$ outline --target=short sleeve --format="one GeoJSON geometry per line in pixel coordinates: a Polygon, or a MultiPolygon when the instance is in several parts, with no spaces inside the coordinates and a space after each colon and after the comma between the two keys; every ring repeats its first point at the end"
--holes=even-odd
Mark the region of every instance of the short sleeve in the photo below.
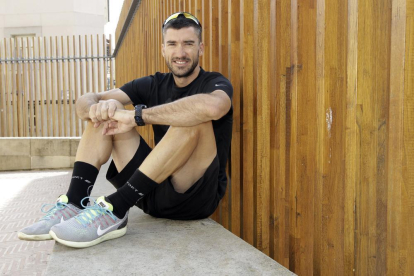
{"type": "Polygon", "coordinates": [[[230,99],[232,99],[233,93],[233,88],[229,80],[223,76],[221,75],[207,81],[205,85],[204,86],[203,92],[208,93],[210,93],[216,90],[222,90],[228,95],[230,99]]]}
{"type": "Polygon", "coordinates": [[[120,89],[121,90],[127,94],[133,103],[135,105],[139,104],[143,104],[148,105],[149,100],[149,96],[151,92],[151,88],[153,80],[154,79],[150,76],[146,76],[148,77],[139,78],[127,83],[123,85],[120,89]]]}

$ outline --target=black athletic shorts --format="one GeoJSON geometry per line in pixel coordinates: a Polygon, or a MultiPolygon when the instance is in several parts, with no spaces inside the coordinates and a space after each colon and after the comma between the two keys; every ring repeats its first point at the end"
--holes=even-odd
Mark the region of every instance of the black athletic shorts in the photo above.
{"type": "MultiPolygon", "coordinates": [[[[220,198],[218,192],[218,181],[219,165],[218,156],[216,156],[202,177],[184,193],[180,193],[176,192],[171,182],[170,177],[161,183],[153,190],[142,198],[137,204],[138,207],[148,214],[155,217],[182,220],[187,220],[202,219],[210,216],[217,208],[220,198]]],[[[117,189],[124,185],[141,164],[151,151],[151,149],[147,144],[143,138],[141,138],[139,148],[132,159],[121,172],[118,172],[113,161],[111,162],[106,176],[107,180],[113,184],[117,189]]]]}

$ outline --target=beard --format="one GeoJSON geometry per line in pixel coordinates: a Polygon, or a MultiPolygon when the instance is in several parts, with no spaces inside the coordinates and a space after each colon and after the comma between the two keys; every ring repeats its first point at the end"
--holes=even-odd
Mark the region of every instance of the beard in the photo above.
{"type": "MultiPolygon", "coordinates": [[[[166,64],[169,69],[175,77],[180,78],[185,78],[191,75],[194,71],[197,66],[199,61],[199,57],[197,55],[189,67],[179,68],[174,68],[172,64],[174,60],[172,62],[166,61],[166,64]]],[[[185,59],[185,61],[189,61],[191,59],[185,59]]]]}

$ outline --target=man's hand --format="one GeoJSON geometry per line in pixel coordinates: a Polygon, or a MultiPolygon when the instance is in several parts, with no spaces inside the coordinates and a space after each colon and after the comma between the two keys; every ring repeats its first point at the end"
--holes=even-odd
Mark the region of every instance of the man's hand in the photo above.
{"type": "Polygon", "coordinates": [[[113,99],[108,99],[110,100],[100,100],[98,103],[91,105],[89,112],[89,116],[94,125],[95,128],[99,127],[101,124],[109,120],[110,120],[110,118],[114,116],[116,110],[123,110],[124,108],[123,104],[122,103],[118,101],[113,99]]]}
{"type": "Polygon", "coordinates": [[[130,110],[121,110],[119,109],[114,112],[112,116],[109,116],[110,120],[104,122],[102,134],[105,135],[112,135],[124,133],[129,131],[133,128],[137,126],[134,118],[135,112],[130,110]]]}

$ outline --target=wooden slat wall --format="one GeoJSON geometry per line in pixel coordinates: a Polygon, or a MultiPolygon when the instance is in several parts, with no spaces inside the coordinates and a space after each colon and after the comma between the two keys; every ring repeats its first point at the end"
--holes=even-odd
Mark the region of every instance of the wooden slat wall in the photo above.
{"type": "Polygon", "coordinates": [[[81,135],[85,123],[80,121],[75,114],[75,102],[78,97],[88,92],[97,92],[113,88],[113,65],[112,58],[109,63],[105,62],[107,39],[104,35],[94,36],[53,37],[45,38],[40,37],[4,38],[0,40],[0,137],[47,137],[60,136],[72,137],[81,135]],[[46,58],[69,58],[69,60],[40,60],[46,58]],[[37,59],[33,61],[21,61],[21,59],[37,59]],[[88,59],[73,59],[77,57],[88,57],[88,59]],[[92,56],[101,58],[90,59],[92,56]],[[105,66],[109,64],[109,68],[105,66]]]}
{"type": "MultiPolygon", "coordinates": [[[[200,62],[204,69],[219,71],[231,80],[234,87],[234,120],[231,159],[229,165],[230,182],[226,195],[217,211],[212,217],[228,229],[299,275],[414,275],[414,165],[414,0],[244,0],[236,1],[214,0],[142,0],[117,57],[117,86],[136,78],[152,74],[156,71],[166,72],[167,68],[161,54],[161,26],[164,19],[173,12],[185,10],[197,16],[202,23],[205,53],[200,62]]],[[[154,144],[150,127],[139,129],[144,138],[154,144]]],[[[131,1],[124,7],[123,14],[127,14],[131,1]]]]}

